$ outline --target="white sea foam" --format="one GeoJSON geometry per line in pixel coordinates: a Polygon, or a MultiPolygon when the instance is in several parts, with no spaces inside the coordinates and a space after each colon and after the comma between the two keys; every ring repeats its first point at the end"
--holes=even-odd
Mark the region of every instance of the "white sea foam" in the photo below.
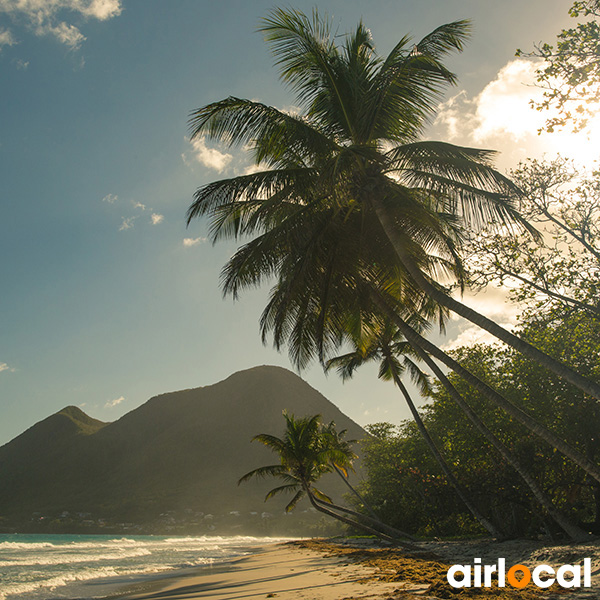
{"type": "Polygon", "coordinates": [[[94,562],[106,561],[147,556],[153,554],[150,550],[143,548],[132,550],[122,550],[107,554],[81,554],[63,553],[52,555],[41,554],[34,557],[21,559],[9,560],[4,561],[0,559],[0,567],[21,566],[40,566],[94,562]]]}
{"type": "Polygon", "coordinates": [[[50,543],[46,542],[42,543],[16,542],[12,542],[6,541],[4,542],[0,542],[0,549],[22,549],[27,550],[49,548],[56,547],[55,544],[50,543]]]}
{"type": "Polygon", "coordinates": [[[0,600],[5,600],[18,595],[23,596],[39,590],[54,590],[59,587],[67,585],[74,582],[81,582],[118,576],[146,573],[156,573],[169,569],[158,565],[154,565],[142,571],[138,569],[124,570],[118,570],[113,567],[105,567],[97,569],[87,569],[71,573],[66,573],[49,578],[42,581],[9,584],[0,593],[0,600]]]}
{"type": "Polygon", "coordinates": [[[247,554],[252,546],[281,541],[289,538],[257,538],[246,536],[203,536],[166,538],[149,536],[114,538],[108,536],[14,535],[0,535],[0,571],[2,575],[2,588],[0,592],[0,600],[43,600],[48,598],[51,590],[52,597],[65,599],[107,595],[114,590],[105,586],[128,584],[142,577],[179,568],[193,567],[220,562],[247,554]],[[101,580],[93,582],[93,587],[88,583],[92,580],[101,580]]]}

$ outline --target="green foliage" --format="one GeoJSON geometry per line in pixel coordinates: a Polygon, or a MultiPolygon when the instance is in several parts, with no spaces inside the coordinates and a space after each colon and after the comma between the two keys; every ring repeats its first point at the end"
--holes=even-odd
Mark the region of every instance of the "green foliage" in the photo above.
{"type": "Polygon", "coordinates": [[[286,506],[286,511],[290,512],[305,495],[311,495],[330,504],[331,500],[326,494],[315,487],[315,483],[325,474],[334,470],[334,465],[345,471],[349,468],[356,457],[349,444],[343,440],[343,432],[337,432],[333,422],[323,426],[320,415],[300,418],[285,412],[286,429],[282,438],[266,433],[256,435],[253,439],[260,442],[278,455],[279,463],[254,469],[240,478],[238,484],[255,477],[274,477],[282,480],[283,484],[269,491],[264,499],[267,500],[281,493],[294,493],[293,497],[286,506]]]}
{"type": "Polygon", "coordinates": [[[371,436],[362,442],[363,464],[369,474],[359,490],[383,520],[398,528],[420,536],[472,535],[482,533],[481,529],[461,502],[445,479],[439,467],[413,423],[406,423],[398,428],[388,423],[378,423],[367,428],[371,436]]]}
{"type": "MultiPolygon", "coordinates": [[[[478,531],[477,527],[445,482],[436,463],[431,459],[414,425],[407,423],[397,429],[387,423],[369,427],[372,436],[363,445],[368,476],[362,491],[366,498],[392,524],[418,534],[462,535],[478,531]]],[[[511,535],[536,535],[553,528],[540,511],[527,488],[504,461],[496,454],[467,420],[442,386],[438,384],[431,394],[431,402],[423,408],[423,420],[449,462],[453,465],[462,484],[472,492],[479,506],[511,535]]],[[[512,350],[489,345],[479,345],[456,350],[457,358],[476,374],[594,461],[600,459],[600,408],[596,402],[512,350]]],[[[458,377],[449,375],[453,384],[486,423],[529,469],[558,506],[589,529],[600,531],[600,518],[596,507],[600,505],[600,488],[580,470],[474,391],[458,377]]],[[[523,324],[521,333],[523,337],[596,381],[600,380],[600,323],[580,313],[539,313],[523,324]]]]}
{"type": "Polygon", "coordinates": [[[600,99],[600,26],[597,19],[600,15],[600,2],[596,0],[575,1],[568,13],[574,18],[592,18],[578,23],[575,27],[564,29],[559,33],[555,44],[544,43],[536,46],[534,52],[528,54],[517,49],[517,56],[532,56],[545,60],[544,66],[537,70],[537,82],[545,91],[543,101],[535,105],[538,110],[558,109],[559,115],[548,119],[544,128],[551,133],[556,128],[562,128],[570,121],[575,132],[585,127],[589,117],[598,109],[594,106],[600,99]]]}
{"type": "Polygon", "coordinates": [[[472,237],[465,249],[472,285],[482,287],[491,283],[504,285],[512,289],[512,299],[527,306],[532,311],[571,311],[582,312],[595,319],[600,318],[599,290],[600,282],[600,173],[596,171],[589,173],[560,157],[552,161],[527,160],[512,172],[512,177],[523,192],[519,199],[520,212],[544,234],[536,240],[513,230],[498,233],[484,231],[472,237]]]}
{"type": "Polygon", "coordinates": [[[295,91],[300,111],[296,116],[253,101],[230,97],[193,111],[190,121],[191,136],[248,147],[259,172],[217,181],[197,189],[187,219],[205,216],[209,219],[213,241],[228,238],[248,240],[227,263],[222,274],[223,291],[235,297],[245,289],[276,281],[260,322],[264,341],[272,335],[276,348],[288,346],[293,363],[301,369],[315,358],[324,361],[337,352],[350,327],[360,331],[364,311],[375,309],[358,291],[367,285],[384,290],[394,307],[425,319],[444,318],[445,310],[428,304],[426,295],[399,260],[397,250],[384,232],[377,206],[382,207],[402,238],[402,248],[419,271],[440,289],[449,281],[464,285],[464,269],[457,251],[467,227],[478,227],[485,223],[526,225],[517,213],[509,193],[515,186],[492,166],[493,152],[419,139],[445,91],[457,78],[441,62],[452,52],[462,50],[471,28],[466,20],[440,26],[415,44],[404,36],[387,56],[380,56],[367,28],[361,23],[347,35],[337,37],[328,20],[315,11],[311,17],[294,10],[273,9],[260,28],[275,55],[283,81],[295,91]]]}

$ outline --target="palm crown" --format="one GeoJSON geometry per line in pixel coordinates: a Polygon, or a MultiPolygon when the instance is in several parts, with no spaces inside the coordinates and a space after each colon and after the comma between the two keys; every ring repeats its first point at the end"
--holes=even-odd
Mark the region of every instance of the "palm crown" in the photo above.
{"type": "Polygon", "coordinates": [[[239,481],[239,484],[253,477],[275,477],[284,481],[283,485],[276,487],[267,494],[266,500],[280,493],[294,493],[293,497],[286,506],[286,511],[292,510],[301,498],[307,494],[331,504],[331,500],[326,494],[315,487],[315,483],[326,473],[331,472],[336,464],[345,471],[352,467],[352,462],[356,457],[349,443],[343,440],[343,432],[337,432],[333,422],[323,428],[320,415],[298,418],[285,412],[286,428],[282,438],[266,433],[257,435],[252,439],[260,442],[277,454],[280,462],[278,464],[260,467],[244,475],[239,481]]]}
{"type": "Polygon", "coordinates": [[[441,281],[464,284],[464,274],[458,250],[464,226],[494,220],[501,224],[521,222],[510,198],[515,186],[491,167],[492,152],[418,140],[445,87],[456,80],[440,61],[450,51],[461,50],[469,31],[469,22],[459,21],[439,27],[414,46],[405,36],[384,60],[376,52],[369,32],[362,23],[337,47],[328,22],[314,12],[312,20],[297,11],[275,9],[261,27],[277,58],[283,80],[296,92],[302,112],[296,115],[253,101],[230,97],[192,112],[190,124],[193,137],[205,135],[229,144],[242,144],[250,148],[261,171],[212,183],[197,190],[187,218],[209,215],[213,240],[251,235],[255,238],[240,249],[223,269],[223,290],[234,295],[245,287],[257,285],[275,274],[279,279],[262,320],[263,336],[272,331],[277,346],[288,340],[295,363],[302,367],[312,357],[311,344],[322,360],[347,324],[332,324],[334,333],[325,333],[325,313],[341,315],[361,280],[373,281],[393,294],[404,310],[431,318],[435,310],[427,302],[424,292],[399,261],[373,207],[374,199],[385,203],[402,238],[403,246],[429,281],[439,287],[441,281]],[[329,294],[325,309],[316,298],[299,292],[310,287],[335,289],[338,302],[329,294]],[[318,331],[312,340],[305,340],[308,331],[318,331]],[[299,302],[292,309],[294,293],[299,302]]]}

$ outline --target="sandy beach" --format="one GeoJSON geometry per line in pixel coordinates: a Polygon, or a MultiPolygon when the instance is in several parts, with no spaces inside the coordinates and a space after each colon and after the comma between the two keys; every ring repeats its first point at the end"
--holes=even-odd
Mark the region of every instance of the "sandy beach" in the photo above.
{"type": "Polygon", "coordinates": [[[528,587],[523,590],[464,590],[460,597],[506,599],[562,598],[571,597],[590,599],[597,598],[600,585],[600,542],[576,546],[545,545],[539,542],[519,541],[492,543],[488,541],[458,542],[422,542],[423,555],[408,555],[397,549],[377,548],[368,542],[356,543],[306,540],[308,541],[266,546],[251,555],[229,563],[204,568],[195,572],[154,582],[143,590],[131,591],[124,597],[128,600],[255,600],[269,598],[281,600],[342,600],[377,599],[395,600],[455,598],[445,580],[445,573],[450,563],[457,561],[471,561],[475,555],[492,561],[501,556],[514,563],[559,565],[568,561],[576,565],[584,557],[591,557],[593,566],[592,589],[572,591],[554,588],[543,591],[528,587]]]}
{"type": "Polygon", "coordinates": [[[369,581],[376,569],[357,563],[352,563],[342,557],[329,556],[318,551],[291,545],[277,545],[264,548],[254,554],[224,565],[204,568],[195,574],[156,582],[153,590],[127,596],[128,600],[186,600],[199,599],[232,600],[236,599],[253,600],[272,598],[283,600],[305,599],[310,600],[335,600],[343,598],[379,598],[387,596],[399,586],[393,582],[369,581]]]}

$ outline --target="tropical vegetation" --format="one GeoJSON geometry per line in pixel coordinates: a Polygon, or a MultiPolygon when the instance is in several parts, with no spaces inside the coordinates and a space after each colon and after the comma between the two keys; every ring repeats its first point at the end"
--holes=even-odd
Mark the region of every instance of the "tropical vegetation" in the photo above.
{"type": "MultiPolygon", "coordinates": [[[[439,464],[434,460],[414,422],[407,422],[398,427],[388,424],[379,424],[368,427],[371,434],[361,446],[367,476],[359,491],[382,519],[415,535],[447,536],[476,534],[485,531],[460,501],[439,464]]],[[[444,386],[438,382],[431,386],[428,403],[421,408],[422,419],[429,433],[478,507],[507,537],[548,535],[560,537],[560,532],[524,482],[515,476],[510,463],[490,451],[486,439],[463,415],[444,386]]],[[[480,344],[455,351],[462,361],[543,423],[554,428],[572,444],[595,461],[600,458],[600,410],[595,402],[513,351],[496,345],[480,344]]],[[[500,411],[458,377],[450,374],[451,382],[488,426],[527,468],[556,507],[583,530],[600,534],[600,488],[597,482],[500,411]]],[[[521,334],[546,350],[556,352],[589,374],[600,369],[600,323],[580,315],[537,313],[522,324],[521,334]]]]}
{"type": "MultiPolygon", "coordinates": [[[[494,433],[471,403],[475,393],[531,435],[544,441],[600,483],[598,462],[554,428],[554,421],[544,422],[524,400],[483,375],[467,355],[450,355],[427,339],[427,331],[436,324],[442,329],[451,311],[479,325],[517,352],[523,361],[538,363],[566,386],[573,386],[594,404],[600,397],[598,378],[540,344],[524,330],[516,335],[460,302],[450,292],[464,290],[472,281],[463,257],[468,242],[484,235],[514,233],[538,244],[543,237],[518,210],[524,190],[492,167],[493,152],[422,140],[423,131],[446,87],[457,80],[441,61],[449,52],[462,50],[471,26],[466,20],[440,26],[416,44],[404,36],[385,58],[378,54],[368,29],[361,23],[339,43],[328,21],[315,10],[311,18],[295,10],[273,9],[261,28],[281,70],[282,79],[296,94],[300,113],[291,113],[254,101],[231,97],[193,111],[190,121],[192,138],[202,136],[248,148],[258,168],[254,172],[214,182],[197,189],[187,220],[208,216],[213,241],[230,238],[246,241],[223,268],[223,291],[235,297],[246,288],[275,281],[260,323],[264,341],[271,335],[278,350],[287,345],[292,361],[301,369],[315,358],[325,365],[349,345],[355,352],[349,363],[383,357],[382,370],[402,389],[401,370],[419,371],[411,358],[402,369],[396,358],[399,353],[423,362],[474,426],[517,473],[542,509],[573,539],[586,539],[586,532],[571,520],[500,434],[494,433]],[[438,363],[454,372],[446,376],[438,363]]],[[[454,490],[489,531],[497,531],[461,490],[469,488],[454,480],[454,490]]],[[[440,466],[445,461],[433,440],[426,442],[440,466]]],[[[308,493],[313,482],[304,482],[298,491],[319,502],[318,494],[308,493]]],[[[420,432],[427,441],[427,429],[415,416],[420,432]]],[[[442,470],[452,480],[450,467],[442,470]]]]}
{"type": "Polygon", "coordinates": [[[265,501],[281,493],[293,494],[286,507],[286,512],[291,511],[303,497],[307,497],[314,509],[346,524],[357,530],[377,536],[384,540],[410,548],[410,544],[399,541],[403,538],[414,539],[409,535],[390,527],[379,520],[333,503],[332,499],[314,484],[325,474],[337,470],[346,473],[356,456],[349,445],[343,441],[343,432],[337,432],[333,422],[325,426],[321,422],[320,414],[297,419],[294,415],[284,413],[286,425],[283,437],[265,433],[257,435],[252,439],[262,443],[278,455],[279,463],[256,468],[239,479],[239,484],[254,477],[274,477],[282,480],[282,485],[276,487],[267,493],[265,501]]]}

